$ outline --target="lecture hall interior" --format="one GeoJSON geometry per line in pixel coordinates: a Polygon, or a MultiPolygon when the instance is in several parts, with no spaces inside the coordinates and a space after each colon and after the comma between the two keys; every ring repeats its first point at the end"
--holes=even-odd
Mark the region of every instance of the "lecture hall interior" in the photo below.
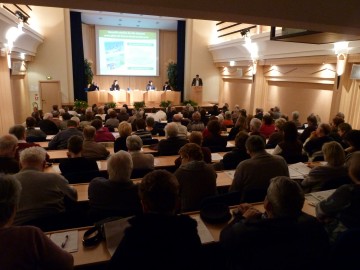
{"type": "MultiPolygon", "coordinates": [[[[76,92],[84,89],[74,89],[70,19],[72,11],[93,15],[100,23],[107,12],[119,22],[132,14],[143,14],[133,18],[150,17],[159,21],[173,18],[185,23],[183,62],[183,90],[183,99],[189,98],[192,77],[199,73],[204,83],[202,104],[223,104],[227,102],[232,109],[236,104],[253,114],[257,106],[267,110],[278,105],[284,114],[290,115],[293,110],[300,111],[300,121],[305,122],[308,114],[315,112],[324,121],[328,121],[339,111],[345,113],[346,121],[356,128],[360,128],[359,105],[359,82],[356,78],[356,64],[360,64],[360,22],[356,16],[344,11],[359,4],[354,1],[343,2],[340,10],[335,3],[328,3],[306,0],[296,7],[279,0],[266,3],[255,1],[240,3],[233,1],[199,1],[191,2],[158,0],[132,3],[125,1],[68,1],[29,0],[18,6],[30,6],[29,19],[22,26],[23,33],[14,41],[10,54],[6,32],[11,27],[18,27],[21,19],[3,6],[15,6],[15,1],[0,6],[0,93],[0,134],[5,134],[14,123],[22,123],[31,112],[35,103],[41,108],[41,82],[57,82],[60,88],[61,104],[73,104],[76,92]],[[335,48],[338,41],[347,41],[344,47],[335,48]],[[10,73],[8,61],[13,65],[10,73]]],[[[166,67],[169,62],[177,60],[177,29],[159,29],[159,73],[153,77],[95,75],[94,79],[102,89],[108,89],[114,79],[118,79],[121,87],[143,88],[150,79],[159,87],[167,80],[166,67]]],[[[82,36],[85,58],[91,60],[96,66],[95,25],[82,23],[82,36]]]]}

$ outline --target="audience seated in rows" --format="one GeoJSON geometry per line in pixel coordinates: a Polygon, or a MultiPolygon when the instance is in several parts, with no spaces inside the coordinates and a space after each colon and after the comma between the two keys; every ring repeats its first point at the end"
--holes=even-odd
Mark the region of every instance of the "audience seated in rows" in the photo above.
{"type": "Polygon", "coordinates": [[[94,178],[89,185],[88,193],[90,209],[89,214],[91,219],[95,221],[114,216],[120,216],[124,217],[133,215],[141,212],[141,206],[138,194],[138,186],[134,184],[130,178],[133,168],[133,162],[130,154],[122,150],[121,150],[111,156],[107,161],[107,168],[109,179],[101,177],[94,178]]]}
{"type": "Polygon", "coordinates": [[[131,124],[125,121],[123,121],[119,124],[118,129],[119,135],[118,139],[117,137],[114,143],[114,151],[115,153],[121,150],[128,151],[128,149],[126,145],[126,141],[127,137],[131,135],[132,131],[132,129],[131,124]]]}
{"type": "Polygon", "coordinates": [[[154,168],[154,156],[151,154],[147,154],[142,152],[143,141],[142,140],[138,135],[131,135],[127,137],[126,141],[126,145],[129,152],[132,158],[133,165],[133,169],[139,169],[146,170],[144,169],[153,170],[154,168]]]}
{"type": "MultiPolygon", "coordinates": [[[[45,269],[68,270],[73,269],[73,264],[74,260],[71,254],[58,247],[55,243],[38,228],[29,226],[13,226],[13,222],[21,195],[22,189],[20,182],[13,176],[9,175],[0,174],[0,253],[1,269],[25,269],[32,270],[45,269]]],[[[30,182],[32,179],[28,179],[30,182]]]]}
{"type": "Polygon", "coordinates": [[[192,269],[200,269],[201,251],[202,247],[198,234],[196,221],[186,215],[175,215],[178,203],[179,185],[175,176],[168,172],[163,170],[156,170],[148,174],[142,179],[139,189],[139,194],[143,208],[143,214],[136,215],[128,220],[129,227],[125,230],[124,235],[111,260],[108,266],[108,270],[117,269],[155,269],[160,270],[171,269],[175,270],[192,269]]]}
{"type": "Polygon", "coordinates": [[[13,176],[22,184],[22,190],[19,205],[14,221],[15,225],[25,224],[31,221],[44,217],[51,219],[51,216],[65,212],[64,198],[66,197],[70,200],[75,202],[77,199],[77,194],[76,190],[69,186],[68,181],[61,175],[43,172],[45,164],[46,151],[40,147],[31,147],[23,150],[20,154],[21,171],[13,176]]]}
{"type": "Polygon", "coordinates": [[[323,123],[322,123],[317,127],[316,131],[313,131],[310,136],[305,142],[303,148],[304,146],[304,150],[308,155],[309,157],[313,157],[313,155],[317,152],[321,152],[321,149],[324,143],[334,140],[330,136],[329,138],[330,130],[330,125],[323,123]]]}
{"type": "Polygon", "coordinates": [[[139,136],[143,141],[144,142],[146,140],[150,140],[152,139],[152,135],[151,132],[146,130],[146,124],[144,119],[136,119],[135,121],[136,131],[135,131],[131,134],[139,136]]]}
{"type": "Polygon", "coordinates": [[[41,130],[47,135],[54,135],[58,133],[59,132],[59,128],[56,125],[52,120],[53,116],[51,113],[45,113],[44,117],[43,118],[39,123],[40,130],[41,130]]]}
{"type": "Polygon", "coordinates": [[[264,202],[265,213],[262,213],[249,204],[240,204],[232,222],[225,227],[221,232],[220,237],[220,243],[225,256],[225,261],[226,269],[257,270],[273,269],[282,270],[294,269],[298,270],[305,269],[327,269],[329,249],[329,243],[325,230],[315,218],[302,212],[302,208],[304,203],[304,195],[298,183],[285,176],[280,176],[271,179],[264,202]]]}
{"type": "Polygon", "coordinates": [[[307,161],[307,156],[303,156],[303,147],[302,143],[298,138],[298,134],[296,126],[294,122],[290,121],[283,124],[283,141],[280,142],[275,148],[273,152],[273,155],[279,155],[283,157],[289,165],[290,164],[291,164],[303,161],[307,161]]]}
{"type": "Polygon", "coordinates": [[[102,121],[98,119],[94,119],[91,123],[92,126],[95,127],[96,131],[95,141],[98,142],[111,142],[115,141],[115,138],[111,132],[110,133],[107,127],[103,127],[102,121]]]}
{"type": "Polygon", "coordinates": [[[323,187],[326,182],[335,182],[338,180],[347,178],[348,171],[346,166],[345,168],[345,156],[344,151],[340,144],[334,141],[326,143],[322,146],[322,151],[326,164],[312,168],[308,175],[304,179],[301,183],[301,185],[306,193],[309,192],[314,192],[318,191],[323,190],[323,187]]]}
{"type": "Polygon", "coordinates": [[[249,194],[257,193],[251,200],[251,202],[260,201],[264,198],[267,189],[270,183],[270,179],[277,176],[289,176],[289,170],[286,161],[280,156],[268,154],[265,150],[265,145],[263,139],[257,135],[252,135],[247,140],[245,146],[251,158],[240,162],[236,169],[233,181],[228,191],[241,191],[241,202],[246,202],[249,194]]]}
{"type": "Polygon", "coordinates": [[[275,120],[275,132],[274,132],[270,135],[268,140],[266,144],[266,148],[269,149],[275,148],[283,139],[284,136],[283,129],[284,124],[288,121],[285,120],[287,119],[281,118],[275,120]]]}
{"type": "Polygon", "coordinates": [[[242,131],[245,132],[247,132],[247,126],[246,118],[242,116],[239,116],[237,119],[234,127],[232,127],[228,135],[227,140],[234,140],[237,134],[242,131]]]}
{"type": "Polygon", "coordinates": [[[194,143],[186,143],[179,151],[182,163],[180,167],[174,173],[179,183],[180,187],[181,212],[199,210],[201,201],[206,197],[216,195],[217,191],[216,186],[216,182],[217,174],[211,165],[204,162],[201,147],[194,143]]]}
{"type": "Polygon", "coordinates": [[[166,139],[163,139],[159,141],[158,146],[158,154],[161,156],[165,156],[174,155],[178,154],[180,148],[188,142],[188,140],[184,139],[181,135],[181,137],[178,136],[179,132],[179,125],[175,122],[176,123],[172,122],[168,123],[165,127],[166,139]]]}
{"type": "Polygon", "coordinates": [[[15,158],[18,141],[16,137],[12,135],[8,134],[0,137],[0,173],[11,174],[13,174],[19,172],[20,168],[19,161],[15,158]]]}
{"type": "Polygon", "coordinates": [[[43,131],[39,129],[35,129],[36,125],[36,119],[30,116],[26,118],[26,132],[25,137],[26,135],[26,141],[31,142],[37,142],[46,141],[46,137],[47,135],[43,131]]]}
{"type": "Polygon", "coordinates": [[[204,147],[208,147],[211,151],[212,152],[222,152],[226,151],[227,140],[225,136],[221,136],[221,132],[220,123],[216,120],[212,120],[208,122],[207,128],[208,134],[206,137],[204,135],[203,144],[204,147]]]}
{"type": "Polygon", "coordinates": [[[95,127],[89,125],[84,127],[83,132],[84,139],[83,143],[82,152],[82,156],[86,158],[97,160],[102,160],[107,158],[110,154],[110,153],[105,146],[100,143],[95,142],[96,131],[95,127]]]}
{"type": "Polygon", "coordinates": [[[248,133],[243,131],[241,131],[236,135],[235,142],[235,148],[225,154],[220,162],[214,164],[214,168],[217,170],[231,170],[236,169],[236,168],[241,161],[251,158],[247,152],[245,145],[246,141],[249,137],[248,133]]]}
{"type": "Polygon", "coordinates": [[[67,154],[68,158],[60,160],[59,168],[62,174],[70,183],[74,183],[89,182],[93,178],[99,175],[99,170],[96,161],[93,159],[86,158],[82,156],[83,144],[84,139],[81,136],[75,135],[68,140],[68,144],[67,148],[68,150],[67,154]]]}
{"type": "Polygon", "coordinates": [[[360,228],[360,165],[360,152],[354,152],[351,158],[349,168],[349,175],[353,183],[339,187],[331,196],[317,204],[316,209],[316,217],[321,220],[329,233],[330,241],[334,242],[341,233],[351,229],[360,228]]]}
{"type": "Polygon", "coordinates": [[[51,150],[66,149],[68,140],[71,136],[76,135],[82,136],[82,132],[77,129],[77,125],[78,126],[76,122],[70,119],[67,123],[67,129],[59,132],[49,143],[48,145],[48,149],[51,150]]]}

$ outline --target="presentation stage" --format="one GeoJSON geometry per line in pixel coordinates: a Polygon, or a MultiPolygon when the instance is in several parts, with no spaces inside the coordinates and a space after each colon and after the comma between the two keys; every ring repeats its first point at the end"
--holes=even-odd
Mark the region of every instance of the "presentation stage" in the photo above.
{"type": "Polygon", "coordinates": [[[97,63],[97,74],[100,75],[149,76],[158,76],[159,65],[158,48],[159,41],[158,40],[159,34],[158,30],[138,29],[110,28],[96,27],[97,63]]]}

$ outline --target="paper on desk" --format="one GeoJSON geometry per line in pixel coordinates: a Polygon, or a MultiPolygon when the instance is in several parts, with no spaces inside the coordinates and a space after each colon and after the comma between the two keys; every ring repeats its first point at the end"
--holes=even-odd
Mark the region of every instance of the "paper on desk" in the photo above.
{"type": "Polygon", "coordinates": [[[61,172],[58,164],[54,164],[52,165],[54,172],[58,173],[62,173],[61,172]]]}
{"type": "Polygon", "coordinates": [[[272,149],[265,149],[268,154],[273,154],[274,150],[274,148],[270,148],[272,149]]]}
{"type": "Polygon", "coordinates": [[[305,163],[299,162],[294,164],[289,165],[289,169],[290,168],[294,170],[303,175],[308,175],[311,169],[311,168],[308,167],[305,163]]]}
{"type": "Polygon", "coordinates": [[[197,225],[198,234],[200,238],[202,244],[207,243],[214,242],[214,239],[210,232],[205,225],[201,219],[200,216],[196,216],[194,217],[193,217],[197,222],[198,227],[197,225]]]}
{"type": "Polygon", "coordinates": [[[78,251],[78,231],[76,230],[72,231],[69,231],[57,233],[54,233],[50,235],[50,238],[56,245],[68,252],[74,252],[78,251]],[[62,244],[65,242],[66,236],[67,234],[68,236],[68,238],[64,247],[62,248],[62,244]]]}
{"type": "Polygon", "coordinates": [[[223,159],[223,157],[218,153],[211,153],[211,157],[212,161],[219,161],[223,159]]]}
{"type": "Polygon", "coordinates": [[[289,175],[291,179],[304,179],[304,175],[289,167],[289,175]]]}
{"type": "MultiPolygon", "coordinates": [[[[331,189],[333,190],[326,190],[324,191],[314,192],[307,195],[311,195],[314,198],[319,202],[326,199],[335,192],[335,189],[331,189]]],[[[309,197],[305,198],[308,199],[308,198],[309,197]]]]}
{"type": "Polygon", "coordinates": [[[226,174],[232,179],[234,178],[235,170],[227,170],[223,172],[226,174]]]}
{"type": "Polygon", "coordinates": [[[128,219],[130,218],[122,218],[124,219],[120,219],[105,223],[104,226],[104,230],[105,230],[107,249],[112,257],[115,252],[115,251],[123,237],[125,229],[129,226],[128,219]]]}

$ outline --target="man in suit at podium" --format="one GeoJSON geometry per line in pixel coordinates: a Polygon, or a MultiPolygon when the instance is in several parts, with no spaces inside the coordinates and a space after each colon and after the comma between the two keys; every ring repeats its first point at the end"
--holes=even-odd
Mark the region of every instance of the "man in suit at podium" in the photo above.
{"type": "Polygon", "coordinates": [[[199,76],[198,73],[195,78],[193,78],[192,82],[192,86],[203,86],[203,84],[202,80],[199,76]]]}
{"type": "Polygon", "coordinates": [[[164,91],[169,90],[171,90],[171,86],[169,84],[167,80],[163,86],[163,89],[164,91]]]}
{"type": "Polygon", "coordinates": [[[146,87],[147,92],[148,91],[151,90],[155,90],[155,86],[154,86],[152,81],[150,80],[146,87]]]}

